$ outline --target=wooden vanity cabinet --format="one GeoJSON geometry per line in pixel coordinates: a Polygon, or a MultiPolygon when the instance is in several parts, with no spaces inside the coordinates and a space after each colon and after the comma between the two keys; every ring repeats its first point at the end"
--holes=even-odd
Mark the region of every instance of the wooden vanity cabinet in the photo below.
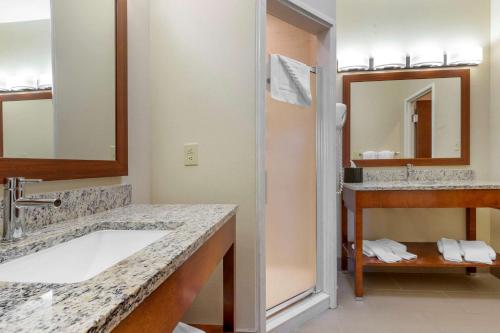
{"type": "Polygon", "coordinates": [[[223,323],[222,327],[207,326],[203,327],[214,331],[225,332],[234,332],[235,296],[235,242],[236,218],[233,217],[219,230],[164,282],[113,330],[113,333],[171,333],[187,311],[202,288],[206,283],[220,262],[223,261],[223,323]]]}

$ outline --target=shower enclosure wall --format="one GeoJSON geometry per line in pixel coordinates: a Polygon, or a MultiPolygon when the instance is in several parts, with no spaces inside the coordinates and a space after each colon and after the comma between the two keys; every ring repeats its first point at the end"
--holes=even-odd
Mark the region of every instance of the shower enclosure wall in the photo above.
{"type": "MultiPolygon", "coordinates": [[[[317,121],[316,106],[316,75],[311,73],[313,104],[309,107],[302,107],[281,102],[271,99],[270,94],[266,94],[266,159],[267,181],[266,226],[266,307],[268,314],[295,299],[313,292],[316,286],[317,276],[317,201],[316,128],[317,121]]],[[[316,36],[268,14],[267,19],[267,54],[280,54],[312,66],[316,65],[318,43],[316,36]]]]}

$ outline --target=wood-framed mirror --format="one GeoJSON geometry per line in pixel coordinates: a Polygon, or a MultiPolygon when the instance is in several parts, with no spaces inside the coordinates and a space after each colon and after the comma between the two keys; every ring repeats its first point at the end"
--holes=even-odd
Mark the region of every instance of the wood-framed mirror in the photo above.
{"type": "Polygon", "coordinates": [[[127,77],[127,0],[42,0],[19,2],[13,0],[1,2],[0,39],[4,50],[0,54],[0,178],[18,176],[55,180],[123,176],[128,174],[127,77]]]}
{"type": "Polygon", "coordinates": [[[343,101],[347,106],[347,118],[343,136],[343,160],[345,166],[349,166],[351,159],[359,167],[380,167],[403,166],[410,164],[421,166],[466,165],[470,164],[470,69],[443,69],[441,70],[411,70],[343,75],[343,101]]]}

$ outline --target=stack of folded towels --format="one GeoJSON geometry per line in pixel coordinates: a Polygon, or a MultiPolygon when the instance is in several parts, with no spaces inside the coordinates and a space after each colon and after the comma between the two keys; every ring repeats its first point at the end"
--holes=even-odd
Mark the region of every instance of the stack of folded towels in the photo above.
{"type": "Polygon", "coordinates": [[[496,259],[496,253],[491,246],[482,241],[469,241],[461,240],[459,241],[451,239],[443,238],[437,242],[438,250],[443,256],[445,260],[453,262],[466,262],[488,264],[492,264],[496,259]]]}
{"type": "Polygon", "coordinates": [[[417,258],[417,255],[407,252],[407,248],[405,245],[389,239],[381,239],[373,241],[363,240],[363,254],[369,257],[376,257],[380,260],[386,263],[392,263],[399,262],[403,260],[412,260],[417,258]]]}

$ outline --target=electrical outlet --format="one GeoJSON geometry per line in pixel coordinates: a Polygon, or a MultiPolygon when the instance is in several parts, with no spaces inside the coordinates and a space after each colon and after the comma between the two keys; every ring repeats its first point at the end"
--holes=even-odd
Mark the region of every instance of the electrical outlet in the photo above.
{"type": "Polygon", "coordinates": [[[198,144],[196,143],[191,143],[189,144],[185,144],[184,147],[184,165],[187,166],[197,166],[198,164],[198,144]]]}

